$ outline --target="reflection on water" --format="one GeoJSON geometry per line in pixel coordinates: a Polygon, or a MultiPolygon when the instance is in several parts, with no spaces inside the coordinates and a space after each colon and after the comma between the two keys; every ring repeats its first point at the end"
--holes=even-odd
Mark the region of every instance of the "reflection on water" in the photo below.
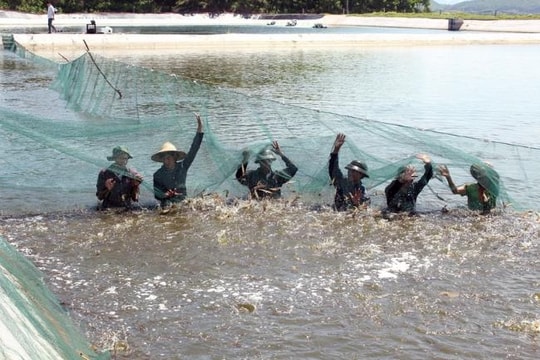
{"type": "Polygon", "coordinates": [[[537,127],[508,125],[527,123],[540,116],[540,95],[532,88],[540,79],[540,72],[530,61],[540,61],[540,52],[536,46],[514,46],[462,46],[359,48],[337,49],[282,49],[221,52],[217,53],[207,50],[188,51],[181,54],[114,54],[115,59],[149,67],[245,92],[251,95],[352,116],[428,129],[432,129],[484,139],[535,146],[537,137],[530,134],[537,127]]]}
{"type": "Polygon", "coordinates": [[[217,199],[198,199],[189,202],[175,213],[160,216],[156,211],[127,214],[91,213],[10,219],[2,223],[2,233],[44,271],[48,282],[97,346],[111,346],[112,337],[127,342],[130,348],[119,353],[122,358],[262,358],[414,358],[437,357],[448,352],[455,358],[512,356],[519,353],[521,358],[533,358],[536,352],[535,337],[539,330],[537,312],[539,219],[537,214],[496,214],[485,217],[466,212],[436,213],[385,220],[375,211],[344,214],[322,208],[316,211],[297,203],[242,202],[227,206],[217,199]]]}

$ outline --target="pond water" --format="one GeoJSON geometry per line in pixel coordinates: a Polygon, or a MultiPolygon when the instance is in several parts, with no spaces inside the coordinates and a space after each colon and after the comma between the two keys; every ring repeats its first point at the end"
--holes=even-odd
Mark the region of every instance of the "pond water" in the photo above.
{"type": "MultiPolygon", "coordinates": [[[[192,199],[167,216],[148,208],[134,213],[94,212],[94,188],[99,164],[91,161],[104,157],[106,140],[81,142],[79,151],[88,155],[81,163],[66,154],[56,153],[60,145],[42,140],[37,134],[14,132],[9,122],[0,120],[1,149],[4,155],[2,181],[3,216],[0,222],[0,235],[29,257],[44,272],[45,280],[93,344],[125,359],[379,359],[384,358],[433,359],[535,359],[539,357],[540,255],[539,247],[540,219],[533,204],[528,211],[499,210],[485,217],[456,206],[447,213],[440,211],[442,204],[421,197],[423,213],[415,217],[382,218],[377,205],[362,212],[336,213],[330,209],[331,195],[315,207],[291,196],[273,203],[237,199],[232,202],[214,194],[192,199]],[[69,162],[76,163],[78,175],[69,174],[69,162]],[[47,156],[36,161],[37,151],[47,156]],[[40,181],[32,180],[32,174],[40,174],[40,181]]],[[[538,166],[524,161],[524,152],[534,160],[539,132],[540,94],[536,88],[540,80],[540,49],[536,46],[474,46],[402,47],[360,49],[253,51],[191,51],[178,54],[103,54],[131,64],[158,69],[243,94],[350,117],[452,134],[458,147],[472,137],[496,142],[489,154],[514,197],[527,204],[538,203],[539,193],[519,186],[519,179],[538,179],[538,166]]],[[[5,115],[12,111],[81,124],[91,120],[74,114],[49,86],[54,73],[5,51],[0,56],[2,79],[1,107],[5,115]]],[[[153,133],[137,138],[138,166],[150,178],[155,165],[142,159],[157,145],[153,133]]],[[[355,139],[356,126],[325,129],[330,142],[320,146],[326,157],[336,132],[343,131],[355,139]]],[[[234,125],[238,118],[208,119],[216,127],[234,125]]],[[[222,139],[231,146],[240,146],[244,140],[233,134],[222,139]]],[[[296,126],[310,132],[310,119],[300,118],[296,126]]],[[[390,146],[369,150],[389,155],[393,151],[390,146]]],[[[144,201],[152,201],[147,190],[142,195],[144,201]]]]}

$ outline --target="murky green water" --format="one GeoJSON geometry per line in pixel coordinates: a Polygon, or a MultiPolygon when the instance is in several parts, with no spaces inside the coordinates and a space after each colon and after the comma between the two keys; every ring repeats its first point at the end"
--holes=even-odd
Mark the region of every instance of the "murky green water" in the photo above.
{"type": "MultiPolygon", "coordinates": [[[[377,206],[360,213],[334,213],[328,206],[332,197],[306,204],[294,195],[276,203],[225,200],[216,195],[191,200],[176,212],[164,216],[152,210],[123,214],[93,212],[95,171],[83,169],[79,175],[89,179],[75,187],[61,176],[55,189],[66,187],[62,197],[48,191],[49,177],[27,188],[22,180],[27,173],[64,173],[71,159],[46,147],[35,149],[46,155],[38,161],[22,139],[1,126],[5,167],[12,172],[2,174],[4,203],[9,203],[0,222],[0,234],[37,264],[51,288],[95,346],[112,349],[117,358],[136,359],[464,359],[537,359],[540,329],[539,218],[536,212],[497,211],[487,217],[452,207],[450,213],[441,213],[442,203],[422,197],[422,215],[384,220],[377,206]],[[16,195],[27,190],[38,195],[24,199],[16,195]]],[[[339,113],[468,136],[478,134],[492,140],[536,146],[538,131],[539,99],[535,87],[540,77],[536,65],[540,53],[536,47],[473,47],[344,49],[337,53],[302,51],[224,53],[198,52],[156,56],[125,54],[116,58],[161,69],[258,96],[339,113]]],[[[72,115],[46,86],[52,74],[3,52],[2,106],[69,120],[72,115]]],[[[520,196],[538,200],[538,193],[519,187],[520,175],[539,176],[526,171],[509,175],[510,189],[520,196]]],[[[496,153],[501,163],[523,159],[522,153],[496,153]]],[[[299,119],[298,127],[310,131],[309,119],[299,119]]],[[[152,198],[150,192],[143,192],[144,202],[152,198]]],[[[321,146],[326,154],[330,144],[321,146]]],[[[379,205],[380,194],[373,197],[379,205]]]]}
{"type": "Polygon", "coordinates": [[[132,359],[235,358],[285,359],[372,358],[535,358],[538,354],[539,319],[538,242],[540,231],[538,214],[500,214],[486,217],[457,211],[448,214],[436,213],[386,220],[373,211],[355,214],[336,213],[329,209],[314,211],[300,204],[243,202],[230,206],[213,199],[192,201],[174,214],[160,215],[156,212],[125,214],[87,213],[65,216],[21,218],[2,222],[2,233],[43,270],[53,290],[97,345],[113,348],[116,343],[119,357],[132,359]]]}

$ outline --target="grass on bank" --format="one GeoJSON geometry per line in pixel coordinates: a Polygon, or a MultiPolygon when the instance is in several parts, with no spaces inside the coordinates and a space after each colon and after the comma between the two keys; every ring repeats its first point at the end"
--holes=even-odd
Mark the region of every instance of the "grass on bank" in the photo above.
{"type": "Polygon", "coordinates": [[[437,11],[439,12],[419,13],[409,13],[387,12],[378,12],[366,14],[349,14],[349,16],[376,17],[389,17],[412,18],[444,19],[453,18],[459,18],[465,20],[540,20],[540,14],[507,14],[503,13],[483,14],[477,14],[461,12],[447,12],[437,11]]]}

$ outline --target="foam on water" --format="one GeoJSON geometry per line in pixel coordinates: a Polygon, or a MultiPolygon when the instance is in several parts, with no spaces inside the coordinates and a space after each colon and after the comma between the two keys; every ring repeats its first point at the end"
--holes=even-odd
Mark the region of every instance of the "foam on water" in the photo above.
{"type": "MultiPolygon", "coordinates": [[[[422,214],[418,217],[386,220],[369,210],[365,213],[336,213],[330,210],[311,211],[309,207],[281,202],[274,203],[243,201],[227,207],[213,197],[189,202],[177,212],[166,215],[145,211],[133,214],[106,213],[11,219],[2,225],[11,233],[10,238],[37,263],[77,320],[87,324],[91,338],[105,348],[115,348],[112,339],[130,348],[124,352],[135,358],[144,358],[151,354],[165,358],[178,351],[175,344],[194,357],[202,356],[200,346],[206,345],[206,355],[215,351],[235,357],[254,356],[245,348],[224,345],[247,342],[259,350],[259,356],[265,358],[303,352],[299,336],[301,329],[311,328],[311,337],[325,344],[320,356],[332,356],[347,349],[354,337],[366,331],[387,333],[389,344],[420,341],[406,329],[410,322],[416,323],[422,335],[449,342],[451,348],[464,347],[462,355],[471,354],[474,347],[466,341],[454,342],[457,334],[466,334],[476,341],[492,328],[534,334],[534,302],[523,301],[525,297],[532,298],[535,280],[520,275],[533,269],[538,249],[539,225],[537,214],[499,213],[483,217],[464,211],[436,214],[422,214]],[[267,353],[263,344],[277,344],[278,333],[282,333],[288,349],[278,347],[267,353]],[[331,343],[325,342],[321,336],[328,331],[337,335],[331,343]],[[485,331],[479,331],[471,322],[478,322],[485,331]],[[174,332],[176,340],[167,340],[174,332]]],[[[511,344],[512,334],[502,333],[495,336],[496,341],[511,344]]],[[[385,352],[398,355],[389,345],[385,352]]]]}

